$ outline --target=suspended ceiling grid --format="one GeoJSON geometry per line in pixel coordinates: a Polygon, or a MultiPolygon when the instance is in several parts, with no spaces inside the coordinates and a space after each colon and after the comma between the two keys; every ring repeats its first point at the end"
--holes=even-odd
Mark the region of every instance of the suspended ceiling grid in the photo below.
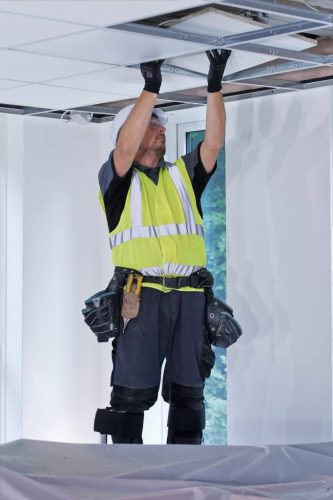
{"type": "MultiPolygon", "coordinates": [[[[164,102],[172,101],[176,90],[178,95],[176,102],[192,105],[204,102],[199,90],[204,94],[208,64],[204,52],[208,47],[227,46],[226,42],[235,44],[226,79],[238,83],[224,86],[224,90],[239,93],[245,89],[262,88],[264,84],[269,87],[284,90],[302,88],[292,83],[298,79],[292,74],[291,69],[322,68],[329,76],[332,69],[320,54],[309,63],[303,50],[318,52],[314,39],[289,36],[300,31],[318,33],[318,28],[330,30],[332,25],[332,14],[293,2],[274,2],[275,11],[263,14],[259,6],[267,7],[272,1],[253,1],[216,2],[212,8],[199,13],[194,11],[210,5],[207,1],[134,1],[110,2],[93,2],[78,2],[0,1],[0,101],[12,111],[21,107],[21,113],[93,107],[109,114],[125,100],[137,96],[143,85],[138,68],[129,67],[145,60],[166,57],[163,79],[164,102]],[[251,50],[251,31],[267,27],[268,23],[276,28],[274,34],[265,32],[265,40],[257,39],[251,50]],[[273,80],[271,67],[266,64],[278,56],[288,58],[278,65],[292,77],[288,80],[275,69],[273,80]],[[149,31],[155,21],[153,16],[166,17],[168,29],[157,28],[158,33],[149,31]],[[216,8],[229,11],[221,14],[216,8]],[[227,22],[219,22],[222,15],[227,22]],[[266,75],[271,76],[268,84],[266,75]],[[245,32],[243,39],[238,36],[245,32]],[[231,21],[235,24],[230,30],[231,21]],[[286,35],[277,37],[281,32],[286,35]],[[238,16],[231,9],[236,9],[238,16]],[[176,21],[170,22],[174,16],[176,21]]],[[[326,43],[326,53],[333,53],[326,43]]]]}

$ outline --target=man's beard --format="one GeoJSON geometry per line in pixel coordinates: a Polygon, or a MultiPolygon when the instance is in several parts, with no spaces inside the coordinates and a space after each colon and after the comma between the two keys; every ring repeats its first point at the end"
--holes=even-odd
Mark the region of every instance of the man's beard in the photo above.
{"type": "MultiPolygon", "coordinates": [[[[166,151],[166,147],[164,143],[163,145],[159,146],[157,146],[151,150],[154,154],[157,160],[160,161],[164,156],[166,151]]],[[[142,154],[146,154],[149,150],[150,149],[141,145],[139,147],[139,152],[142,154]]]]}
{"type": "Polygon", "coordinates": [[[163,143],[163,145],[155,149],[156,158],[158,158],[159,162],[164,156],[166,151],[166,147],[163,143]]]}

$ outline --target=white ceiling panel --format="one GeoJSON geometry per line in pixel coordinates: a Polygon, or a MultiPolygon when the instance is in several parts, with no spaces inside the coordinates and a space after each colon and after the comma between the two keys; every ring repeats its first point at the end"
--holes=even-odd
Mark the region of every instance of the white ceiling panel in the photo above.
{"type": "MultiPolygon", "coordinates": [[[[51,81],[53,85],[82,89],[86,89],[104,92],[113,92],[117,93],[121,91],[126,94],[134,97],[139,95],[143,88],[144,82],[143,78],[139,69],[118,67],[110,70],[88,74],[80,76],[56,80],[51,81]]],[[[168,92],[205,85],[206,77],[201,78],[163,73],[163,78],[161,92],[168,92]]]]}
{"type": "Polygon", "coordinates": [[[43,1],[39,0],[35,1],[11,1],[0,1],[0,10],[34,16],[85,24],[95,26],[108,26],[154,16],[165,13],[191,8],[205,4],[206,0],[128,0],[116,1],[112,0],[106,1],[58,1],[43,1]]]}
{"type": "Polygon", "coordinates": [[[11,88],[18,87],[22,85],[26,85],[26,83],[13,80],[10,80],[0,79],[0,90],[2,89],[6,89],[11,88]]]}
{"type": "Polygon", "coordinates": [[[139,63],[145,61],[171,57],[204,50],[206,46],[182,41],[122,31],[114,29],[104,29],[102,28],[83,33],[38,43],[25,45],[24,50],[40,54],[51,55],[61,57],[67,57],[79,60],[85,60],[120,65],[126,65],[139,63]]]}
{"type": "Polygon", "coordinates": [[[75,33],[87,29],[80,25],[76,25],[72,23],[66,23],[35,18],[8,13],[0,12],[0,48],[12,47],[16,45],[33,42],[54,37],[66,35],[71,33],[75,33]]]}
{"type": "Polygon", "coordinates": [[[16,50],[0,50],[0,78],[4,78],[29,82],[39,82],[56,78],[66,77],[103,69],[108,68],[109,66],[101,64],[78,61],[74,61],[66,59],[62,59],[55,57],[49,57],[42,55],[38,55],[15,51],[16,50]]]}
{"type": "Polygon", "coordinates": [[[34,84],[29,84],[16,88],[5,90],[0,90],[0,102],[4,104],[9,104],[25,106],[39,107],[49,109],[69,109],[80,106],[102,103],[114,100],[124,99],[128,97],[127,95],[116,95],[109,93],[100,93],[66,88],[56,87],[48,85],[34,84]]]}

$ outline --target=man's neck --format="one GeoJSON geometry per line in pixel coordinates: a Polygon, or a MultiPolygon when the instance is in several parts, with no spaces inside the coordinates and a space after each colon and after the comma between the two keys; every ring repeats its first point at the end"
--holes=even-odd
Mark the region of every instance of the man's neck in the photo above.
{"type": "Polygon", "coordinates": [[[158,157],[152,152],[150,153],[147,152],[143,154],[137,154],[135,158],[135,162],[139,163],[140,165],[145,167],[146,168],[152,169],[156,167],[160,162],[162,158],[158,157]]]}

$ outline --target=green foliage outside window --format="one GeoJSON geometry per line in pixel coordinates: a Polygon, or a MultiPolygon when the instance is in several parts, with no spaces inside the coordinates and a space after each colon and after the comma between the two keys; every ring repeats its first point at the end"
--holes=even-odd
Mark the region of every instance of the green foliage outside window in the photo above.
{"type": "MultiPolygon", "coordinates": [[[[206,188],[201,201],[204,217],[205,238],[207,253],[207,267],[214,276],[214,294],[221,299],[225,300],[226,290],[226,209],[225,186],[225,152],[223,148],[219,156],[217,169],[206,188]]],[[[206,428],[204,432],[205,444],[227,444],[227,396],[226,379],[227,375],[226,364],[226,350],[219,348],[215,348],[216,363],[210,378],[206,382],[205,390],[206,412],[206,428]]],[[[204,130],[186,133],[186,149],[188,153],[204,138],[204,130]]]]}

